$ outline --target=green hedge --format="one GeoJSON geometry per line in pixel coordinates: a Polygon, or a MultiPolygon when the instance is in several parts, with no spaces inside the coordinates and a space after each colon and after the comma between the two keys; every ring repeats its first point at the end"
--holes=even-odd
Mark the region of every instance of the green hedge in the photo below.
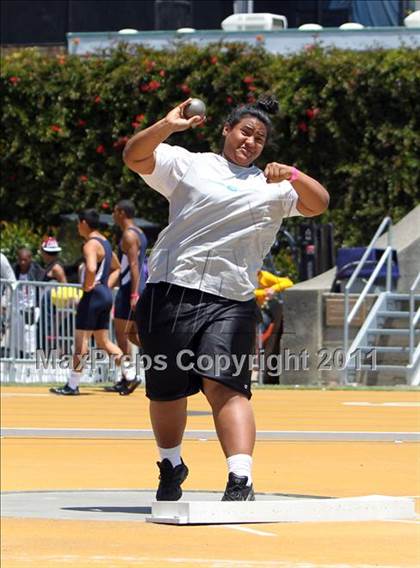
{"type": "Polygon", "coordinates": [[[43,234],[42,229],[39,225],[35,226],[26,220],[22,220],[18,222],[1,221],[0,226],[1,242],[0,250],[9,260],[13,265],[17,260],[17,252],[20,248],[25,247],[32,251],[34,260],[41,261],[39,252],[42,241],[47,235],[43,234]]]}
{"type": "Polygon", "coordinates": [[[1,148],[2,160],[1,185],[2,217],[7,220],[27,219],[44,226],[53,221],[56,214],[91,206],[108,210],[119,197],[134,198],[140,215],[164,224],[167,216],[167,202],[151,190],[145,190],[143,182],[123,165],[121,155],[125,142],[135,129],[152,123],[189,95],[202,97],[208,105],[207,126],[172,137],[174,142],[179,142],[194,150],[220,150],[223,119],[234,105],[253,100],[262,92],[271,91],[278,95],[282,112],[275,120],[275,133],[261,163],[274,160],[298,166],[324,183],[332,197],[330,209],[320,220],[334,222],[338,239],[350,244],[366,242],[384,216],[390,214],[396,222],[419,202],[420,100],[420,52],[408,49],[357,51],[323,50],[312,45],[301,53],[288,56],[272,55],[263,49],[237,44],[217,44],[209,46],[177,45],[166,51],[121,46],[115,50],[89,57],[68,56],[46,57],[32,48],[3,57],[1,70],[2,114],[1,148]]]}

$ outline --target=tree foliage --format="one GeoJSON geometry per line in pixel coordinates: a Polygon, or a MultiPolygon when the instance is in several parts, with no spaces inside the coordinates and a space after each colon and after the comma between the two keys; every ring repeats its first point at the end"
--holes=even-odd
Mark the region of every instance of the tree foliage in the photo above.
{"type": "Polygon", "coordinates": [[[230,109],[239,104],[255,100],[260,93],[270,91],[278,96],[282,112],[274,119],[274,133],[261,162],[274,161],[293,164],[321,181],[330,191],[332,204],[321,220],[334,222],[337,238],[347,244],[366,243],[384,216],[390,214],[396,222],[419,202],[420,108],[420,53],[407,48],[364,51],[324,50],[315,46],[287,57],[268,53],[261,47],[220,43],[206,46],[176,44],[166,51],[121,45],[115,49],[86,57],[61,55],[50,58],[31,48],[3,57],[1,75],[2,108],[1,155],[2,164],[0,193],[3,219],[11,221],[25,219],[43,227],[57,219],[59,213],[76,211],[85,206],[107,209],[119,198],[134,198],[140,216],[166,224],[167,205],[164,199],[146,187],[142,180],[123,165],[121,154],[127,140],[136,129],[152,124],[175,105],[191,95],[201,98],[207,103],[208,119],[204,127],[173,136],[171,141],[196,151],[221,150],[221,126],[230,109]]]}

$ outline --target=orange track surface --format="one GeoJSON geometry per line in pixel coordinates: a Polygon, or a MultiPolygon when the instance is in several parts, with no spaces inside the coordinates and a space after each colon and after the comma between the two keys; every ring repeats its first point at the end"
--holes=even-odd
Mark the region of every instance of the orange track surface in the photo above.
{"type": "MultiPolygon", "coordinates": [[[[58,567],[180,567],[249,568],[372,567],[418,567],[420,563],[420,522],[267,524],[230,526],[175,527],[134,522],[75,521],[5,518],[2,527],[2,568],[22,568],[27,566],[58,567]]],[[[260,441],[255,448],[254,481],[257,491],[340,496],[375,494],[420,496],[420,445],[413,443],[362,442],[306,442],[260,441]]],[[[2,490],[155,488],[157,479],[156,450],[152,440],[117,440],[6,438],[2,441],[2,490]]],[[[253,398],[258,430],[414,431],[420,430],[419,393],[413,392],[292,391],[256,390],[253,398]],[[369,402],[377,406],[347,406],[347,402],[369,402]],[[391,403],[405,403],[413,406],[383,406],[391,403]]],[[[70,398],[49,396],[45,387],[7,387],[2,390],[2,427],[50,428],[150,428],[144,392],[139,390],[129,397],[121,397],[85,387],[82,391],[91,395],[70,398]]],[[[222,490],[226,480],[225,462],[217,441],[186,440],[182,453],[191,470],[185,489],[222,490]]],[[[212,429],[211,416],[190,416],[188,429],[212,429]]],[[[208,410],[204,397],[191,398],[190,410],[208,410]]]]}

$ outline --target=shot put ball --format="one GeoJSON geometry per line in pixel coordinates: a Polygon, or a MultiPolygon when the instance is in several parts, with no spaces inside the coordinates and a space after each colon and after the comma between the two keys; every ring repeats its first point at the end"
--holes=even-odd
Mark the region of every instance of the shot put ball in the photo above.
{"type": "Polygon", "coordinates": [[[203,116],[205,115],[206,108],[204,102],[197,98],[193,98],[188,105],[184,108],[183,112],[184,118],[189,119],[196,115],[203,116]]]}

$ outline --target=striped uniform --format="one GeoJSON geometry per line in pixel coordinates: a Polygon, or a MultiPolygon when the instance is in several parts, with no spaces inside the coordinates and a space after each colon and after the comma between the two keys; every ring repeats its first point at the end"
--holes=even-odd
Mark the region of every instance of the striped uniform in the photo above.
{"type": "MultiPolygon", "coordinates": [[[[114,317],[126,320],[134,320],[135,316],[130,306],[130,299],[132,291],[131,286],[131,273],[128,258],[122,249],[122,239],[119,244],[118,255],[121,265],[120,281],[119,288],[115,301],[115,306],[114,317]]],[[[138,293],[141,294],[146,284],[143,272],[147,246],[147,239],[144,233],[138,227],[132,226],[127,229],[135,232],[139,240],[140,247],[138,255],[138,262],[140,277],[138,287],[138,293]]]]}
{"type": "MultiPolygon", "coordinates": [[[[100,330],[109,328],[110,314],[112,306],[112,293],[108,285],[108,280],[111,269],[112,255],[112,249],[110,243],[105,239],[97,237],[93,237],[88,240],[96,240],[101,243],[104,249],[105,255],[98,268],[95,277],[95,286],[90,292],[84,292],[82,298],[78,304],[76,316],[76,329],[81,330],[100,330]]],[[[82,276],[82,283],[85,277],[84,270],[82,276]]]]}

